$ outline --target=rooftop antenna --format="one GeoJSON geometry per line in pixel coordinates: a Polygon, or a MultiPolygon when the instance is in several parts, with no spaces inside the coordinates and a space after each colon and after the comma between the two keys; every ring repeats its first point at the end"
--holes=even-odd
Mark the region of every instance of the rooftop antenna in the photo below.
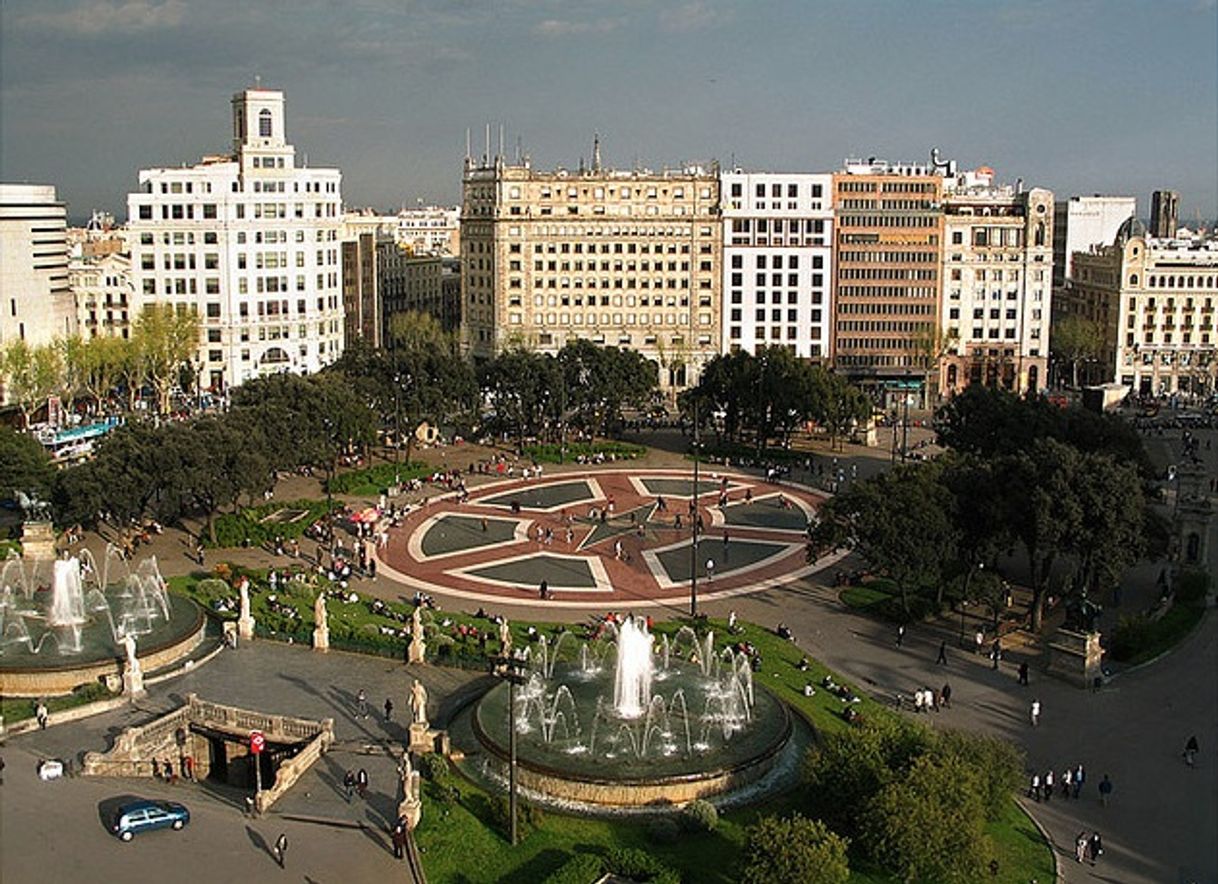
{"type": "Polygon", "coordinates": [[[594,133],[592,164],[592,171],[599,174],[601,171],[601,158],[599,137],[599,133],[594,133]]]}
{"type": "Polygon", "coordinates": [[[261,76],[256,74],[254,80],[255,78],[255,88],[260,90],[261,86],[261,76]]]}
{"type": "Polygon", "coordinates": [[[516,139],[515,152],[515,161],[516,165],[521,165],[522,149],[522,140],[519,134],[516,139]]]}
{"type": "Polygon", "coordinates": [[[501,123],[499,127],[499,134],[497,159],[502,159],[504,155],[505,126],[501,123]]]}
{"type": "Polygon", "coordinates": [[[466,134],[466,138],[465,157],[467,161],[471,158],[471,131],[469,127],[467,127],[466,134]]]}
{"type": "Polygon", "coordinates": [[[489,165],[491,152],[491,125],[488,121],[485,126],[485,151],[483,157],[483,165],[489,165]]]}

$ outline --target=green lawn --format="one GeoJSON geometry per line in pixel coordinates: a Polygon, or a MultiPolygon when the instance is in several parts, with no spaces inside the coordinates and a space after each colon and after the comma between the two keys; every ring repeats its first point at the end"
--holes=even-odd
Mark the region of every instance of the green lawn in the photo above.
{"type": "Polygon", "coordinates": [[[329,484],[331,492],[358,496],[373,497],[386,492],[391,485],[399,482],[403,483],[432,474],[435,470],[424,462],[413,461],[408,463],[383,463],[367,468],[338,473],[329,484]]]}
{"type": "Polygon", "coordinates": [[[1170,609],[1157,620],[1152,620],[1145,614],[1122,618],[1112,635],[1109,648],[1114,659],[1132,665],[1148,662],[1161,655],[1183,640],[1201,622],[1206,610],[1206,596],[1210,577],[1203,572],[1187,572],[1180,577],[1175,599],[1170,609]]]}
{"type": "MultiPolygon", "coordinates": [[[[109,699],[114,696],[100,683],[80,686],[70,694],[54,697],[49,697],[44,700],[49,712],[54,713],[101,700],[109,699]]],[[[7,727],[17,722],[34,717],[38,698],[15,698],[7,697],[0,700],[0,712],[7,727]]]]}

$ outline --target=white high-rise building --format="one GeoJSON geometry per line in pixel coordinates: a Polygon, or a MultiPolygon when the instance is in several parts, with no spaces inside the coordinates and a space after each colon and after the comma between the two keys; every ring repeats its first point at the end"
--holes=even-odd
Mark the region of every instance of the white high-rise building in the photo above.
{"type": "Polygon", "coordinates": [[[1073,279],[1073,259],[1075,254],[1111,244],[1118,230],[1127,219],[1136,214],[1136,199],[1132,196],[1097,196],[1076,196],[1056,202],[1053,238],[1054,288],[1060,289],[1067,279],[1073,279]]]}
{"type": "Polygon", "coordinates": [[[55,187],[47,185],[0,184],[0,347],[21,339],[31,346],[40,346],[75,334],[75,306],[69,282],[66,213],[65,204],[57,200],[55,187]]]}
{"type": "Polygon", "coordinates": [[[723,223],[723,283],[722,352],[740,349],[752,352],[769,344],[793,347],[797,357],[828,358],[832,310],[832,174],[750,173],[735,171],[720,176],[723,223]]]}
{"type": "Polygon", "coordinates": [[[340,356],[344,343],[339,230],[342,223],[341,172],[334,168],[313,168],[297,165],[295,148],[286,141],[283,92],[250,88],[233,96],[233,155],[205,157],[192,167],[146,169],[139,172],[140,191],[128,196],[132,271],[136,297],[143,303],[156,302],[197,310],[201,318],[200,362],[204,384],[218,390],[260,375],[288,371],[303,373],[317,371],[340,356]]]}

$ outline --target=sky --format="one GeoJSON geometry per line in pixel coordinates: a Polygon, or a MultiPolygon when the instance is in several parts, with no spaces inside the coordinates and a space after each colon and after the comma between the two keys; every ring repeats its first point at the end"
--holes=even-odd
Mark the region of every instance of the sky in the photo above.
{"type": "Polygon", "coordinates": [[[520,142],[536,168],[577,167],[599,132],[606,166],[659,168],[713,160],[751,170],[833,172],[847,155],[924,162],[933,146],[965,168],[992,165],[1001,180],[1051,188],[1056,194],[1136,194],[1144,216],[1154,188],[1179,190],[1182,223],[1218,217],[1218,0],[672,0],[4,0],[0,5],[0,180],[54,183],[76,219],[99,207],[123,220],[140,168],[178,165],[231,149],[230,96],[256,82],[287,93],[287,137],[312,165],[340,167],[346,204],[391,210],[418,202],[457,204],[468,128],[479,155],[489,122],[496,145],[502,125],[509,156],[520,142]]]}

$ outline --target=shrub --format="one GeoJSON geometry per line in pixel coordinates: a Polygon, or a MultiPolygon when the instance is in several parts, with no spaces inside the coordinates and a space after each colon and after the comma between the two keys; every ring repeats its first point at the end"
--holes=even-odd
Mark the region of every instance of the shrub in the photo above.
{"type": "Polygon", "coordinates": [[[448,782],[430,782],[429,785],[431,793],[437,802],[443,805],[450,806],[455,805],[460,802],[461,794],[458,787],[448,782]]]}
{"type": "Polygon", "coordinates": [[[673,869],[643,850],[630,848],[616,848],[609,851],[604,860],[603,867],[605,871],[639,882],[652,882],[652,884],[679,884],[681,875],[673,869]]]}
{"type": "Polygon", "coordinates": [[[1022,751],[1010,742],[993,737],[956,731],[947,731],[942,734],[933,753],[937,758],[952,758],[976,772],[980,782],[980,794],[987,819],[994,821],[1001,818],[1009,809],[1011,793],[1023,782],[1024,758],[1022,751]]]}
{"type": "MultiPolygon", "coordinates": [[[[273,502],[221,515],[215,519],[216,543],[211,543],[209,538],[204,538],[205,545],[211,547],[241,547],[247,542],[253,546],[260,546],[273,541],[277,536],[288,540],[301,537],[307,528],[325,515],[328,502],[324,500],[298,500],[289,502],[273,502]],[[266,517],[282,509],[306,510],[308,514],[293,522],[262,522],[266,517]]],[[[342,504],[334,503],[336,509],[342,504]]]]}
{"type": "Polygon", "coordinates": [[[330,493],[374,494],[385,493],[395,481],[407,482],[431,473],[433,469],[423,462],[413,461],[409,463],[384,463],[363,469],[340,473],[328,482],[330,493]]]}
{"type": "Polygon", "coordinates": [[[604,869],[604,864],[601,857],[593,854],[576,854],[568,859],[563,865],[542,880],[542,884],[590,884],[602,876],[604,869]]]}
{"type": "MultiPolygon", "coordinates": [[[[517,830],[518,838],[523,840],[541,824],[542,814],[538,809],[528,802],[523,800],[517,800],[517,830]]],[[[491,825],[500,830],[506,837],[510,832],[510,805],[509,798],[504,795],[491,797],[489,805],[489,812],[491,825]]]]}
{"type": "Polygon", "coordinates": [[[703,799],[696,799],[685,806],[682,812],[682,822],[685,828],[690,831],[711,831],[718,825],[718,813],[716,807],[711,803],[703,799]]]}
{"type": "MultiPolygon", "coordinates": [[[[614,460],[627,460],[645,456],[647,451],[645,446],[630,443],[610,441],[602,441],[591,443],[567,443],[565,451],[566,462],[575,462],[579,456],[589,458],[597,455],[612,456],[614,460]]],[[[561,458],[560,445],[552,444],[525,445],[523,451],[526,456],[539,463],[559,463],[561,458]]]]}
{"type": "Polygon", "coordinates": [[[675,820],[667,816],[659,816],[649,821],[647,825],[647,835],[652,842],[661,845],[674,844],[678,839],[680,832],[680,828],[675,820]]]}
{"type": "Polygon", "coordinates": [[[845,884],[850,876],[847,854],[848,841],[831,831],[820,820],[809,820],[795,814],[788,818],[764,817],[748,828],[739,879],[744,884],[786,884],[797,881],[803,884],[845,884]]]}
{"type": "Polygon", "coordinates": [[[450,769],[448,761],[442,754],[431,752],[421,756],[418,763],[418,770],[424,778],[434,781],[439,781],[448,775],[450,769]]]}

